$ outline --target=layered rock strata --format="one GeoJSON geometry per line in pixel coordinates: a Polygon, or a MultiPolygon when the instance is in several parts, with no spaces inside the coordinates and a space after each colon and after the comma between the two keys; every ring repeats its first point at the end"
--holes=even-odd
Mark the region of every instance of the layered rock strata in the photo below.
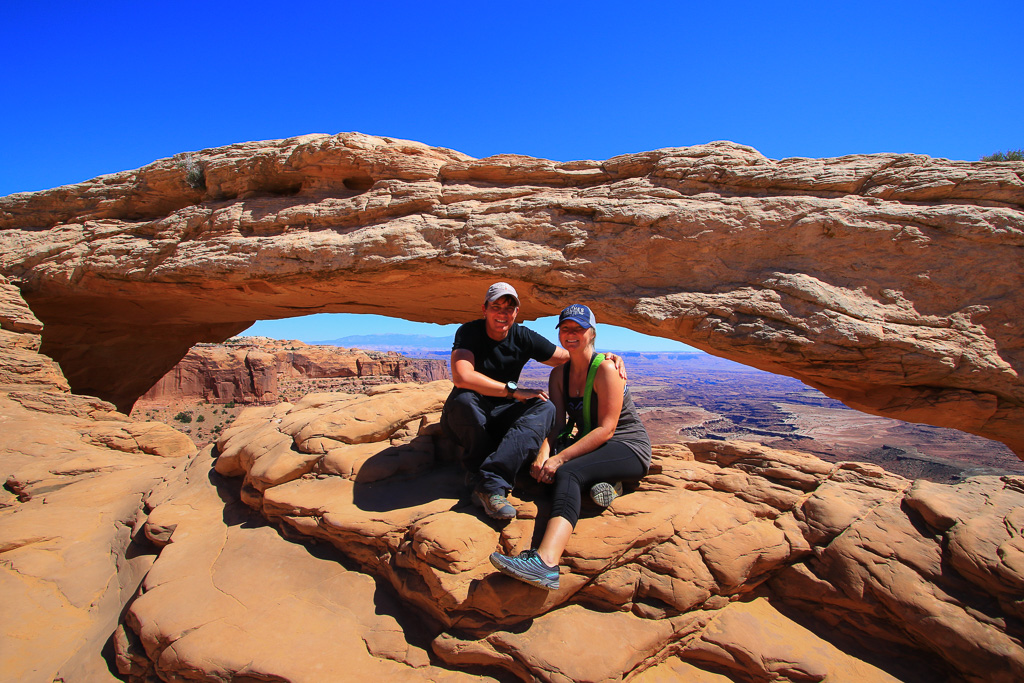
{"type": "Polygon", "coordinates": [[[15,278],[45,326],[44,350],[59,362],[75,391],[99,395],[126,410],[198,341],[221,341],[257,320],[325,312],[376,313],[432,322],[459,322],[477,316],[484,287],[501,278],[520,289],[525,317],[552,314],[570,300],[590,304],[602,321],[681,341],[721,356],[796,378],[864,412],[960,429],[1004,442],[1024,455],[1024,344],[1019,313],[1024,289],[1024,163],[957,162],[914,155],[880,154],[824,159],[769,160],[750,148],[724,142],[626,155],[603,161],[557,162],[511,155],[479,159],[423,144],[351,133],[248,143],[194,153],[206,183],[194,188],[175,159],[73,185],[0,199],[0,273],[15,278]]]}
{"type": "MultiPolygon", "coordinates": [[[[925,680],[1012,681],[1024,676],[1022,593],[1024,586],[1024,478],[977,477],[955,486],[914,482],[862,463],[827,463],[808,455],[748,443],[708,441],[657,447],[651,474],[604,511],[587,510],[565,551],[558,592],[538,590],[497,573],[486,559],[493,550],[515,553],[537,543],[547,511],[547,492],[522,481],[512,497],[520,516],[506,525],[493,522],[466,499],[461,475],[437,429],[438,413],[449,385],[443,382],[415,387],[382,387],[369,396],[312,395],[295,404],[247,409],[218,442],[217,472],[244,480],[239,497],[290,536],[325,542],[385,585],[419,613],[433,659],[455,669],[506,670],[525,680],[655,680],[677,676],[723,676],[725,680],[925,680]]],[[[151,662],[171,677],[179,665],[165,653],[189,652],[188,662],[215,661],[219,676],[240,675],[229,662],[250,663],[249,638],[228,638],[246,618],[239,616],[220,627],[201,615],[181,615],[172,605],[173,590],[156,581],[131,608],[128,621],[151,662]],[[206,634],[178,647],[177,640],[202,625],[206,634]]],[[[194,513],[195,505],[171,505],[151,512],[148,524],[159,531],[194,513]]],[[[394,659],[423,666],[423,654],[393,648],[394,659]]],[[[221,537],[215,526],[195,524],[186,541],[196,532],[221,537]]],[[[266,665],[260,676],[284,676],[291,669],[266,665]]],[[[225,572],[221,589],[237,596],[225,572]]],[[[249,574],[241,584],[261,580],[249,574]]]]}
{"type": "Polygon", "coordinates": [[[314,380],[333,380],[334,388],[357,392],[374,385],[398,382],[428,382],[448,378],[447,364],[442,360],[411,359],[398,354],[311,345],[296,340],[283,341],[255,337],[233,340],[226,344],[201,344],[192,348],[178,364],[140,398],[145,401],[203,400],[214,403],[276,403],[280,397],[305,395],[311,384],[325,384],[314,380]]]}

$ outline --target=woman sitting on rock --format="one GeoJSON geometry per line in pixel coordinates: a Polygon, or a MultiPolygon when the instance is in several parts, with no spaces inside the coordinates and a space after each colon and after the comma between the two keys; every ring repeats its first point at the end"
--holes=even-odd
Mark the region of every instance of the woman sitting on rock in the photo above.
{"type": "Polygon", "coordinates": [[[551,514],[540,546],[511,557],[495,552],[490,557],[491,563],[505,574],[539,587],[556,590],[559,584],[559,561],[579,517],[583,491],[587,486],[593,501],[604,508],[622,492],[621,481],[638,480],[646,474],[651,461],[651,444],[626,385],[612,363],[595,353],[596,321],[588,306],[573,303],[561,312],[558,325],[560,345],[569,352],[569,362],[552,370],[549,380],[549,396],[556,409],[555,429],[543,443],[531,468],[531,475],[541,483],[555,483],[551,514]],[[578,433],[570,442],[569,435],[574,425],[578,433]],[[590,406],[584,406],[588,394],[590,406]]]}

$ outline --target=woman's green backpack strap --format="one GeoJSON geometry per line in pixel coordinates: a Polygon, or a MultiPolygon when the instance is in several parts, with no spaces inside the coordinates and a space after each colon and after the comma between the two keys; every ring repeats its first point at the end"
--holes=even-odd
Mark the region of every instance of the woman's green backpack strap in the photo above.
{"type": "Polygon", "coordinates": [[[605,358],[604,354],[596,354],[592,359],[588,373],[584,392],[582,417],[583,421],[581,436],[592,430],[591,414],[590,416],[592,402],[593,386],[598,368],[605,358]]]}
{"type": "MultiPolygon", "coordinates": [[[[582,423],[579,427],[576,437],[577,439],[588,433],[592,429],[590,415],[593,392],[593,386],[596,375],[597,369],[605,358],[604,354],[596,354],[592,359],[588,372],[583,398],[582,423]]],[[[566,445],[572,442],[572,431],[577,426],[574,421],[569,420],[557,438],[558,443],[566,445]]],[[[565,367],[565,391],[568,392],[568,363],[565,367]]]]}

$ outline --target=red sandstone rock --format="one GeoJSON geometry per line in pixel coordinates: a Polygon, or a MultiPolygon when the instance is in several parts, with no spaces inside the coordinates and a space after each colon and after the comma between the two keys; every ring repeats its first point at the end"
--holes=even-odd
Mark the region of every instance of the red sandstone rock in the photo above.
{"type": "Polygon", "coordinates": [[[526,316],[553,314],[569,299],[591,305],[603,321],[674,339],[757,368],[793,376],[857,409],[884,416],[957,428],[998,440],[1024,455],[1024,344],[1018,320],[1024,283],[1024,164],[960,162],[910,155],[882,154],[823,159],[769,160],[750,148],[725,142],[631,154],[603,161],[555,162],[507,154],[482,160],[423,144],[350,133],[241,144],[194,153],[206,172],[206,189],[192,189],[174,159],[67,187],[0,198],[0,274],[16,277],[35,314],[46,323],[43,350],[60,362],[75,391],[104,397],[125,410],[200,341],[221,341],[259,319],[327,312],[368,312],[434,322],[461,322],[477,315],[484,287],[499,277],[517,286],[526,316]]]}
{"type": "Polygon", "coordinates": [[[217,402],[263,403],[276,402],[284,395],[298,396],[325,389],[324,382],[312,383],[303,380],[337,380],[335,389],[360,391],[373,384],[414,381],[427,382],[448,378],[445,361],[412,359],[393,353],[382,353],[323,346],[311,346],[299,341],[280,341],[264,338],[241,338],[224,345],[199,345],[191,349],[179,363],[139,399],[144,402],[172,401],[187,398],[217,402]]]}
{"type": "Polygon", "coordinates": [[[0,467],[0,579],[7,602],[0,643],[5,673],[19,680],[102,680],[110,675],[100,653],[113,636],[119,670],[132,679],[364,677],[462,679],[460,668],[546,680],[651,680],[683,674],[697,680],[869,679],[1014,681],[1023,678],[1024,486],[1020,477],[977,477],[955,486],[913,483],[862,463],[829,464],[802,454],[731,441],[659,447],[651,474],[603,513],[584,515],[567,549],[559,591],[547,594],[493,572],[486,555],[530,548],[548,506],[544,489],[516,488],[517,521],[498,526],[471,505],[436,423],[447,384],[382,388],[365,397],[316,395],[288,404],[249,409],[222,438],[216,467],[168,428],[135,423],[102,399],[71,393],[58,366],[36,350],[56,353],[78,390],[89,385],[128,404],[201,339],[222,340],[258,318],[326,310],[382,312],[441,321],[465,320],[478,310],[477,292],[499,272],[517,285],[531,313],[550,312],[587,282],[585,297],[607,321],[678,338],[739,360],[785,372],[874,412],[956,425],[1016,444],[1021,432],[1019,301],[1021,214],[1019,164],[961,164],[899,155],[773,162],[729,143],[564,164],[513,156],[478,160],[412,143],[347,134],[209,150],[208,193],[187,189],[170,161],[74,187],[0,199],[0,467]],[[245,515],[240,499],[291,537],[322,543],[307,550],[245,515]],[[583,633],[592,651],[557,646],[583,633]]]}
{"type": "Polygon", "coordinates": [[[829,464],[809,455],[738,442],[707,441],[656,449],[654,467],[635,491],[619,498],[603,513],[583,515],[565,551],[558,592],[540,591],[495,572],[486,558],[495,549],[514,554],[533,545],[547,510],[545,490],[523,485],[512,494],[520,517],[498,526],[467,500],[458,469],[437,457],[444,449],[410,448],[418,440],[393,442],[401,427],[382,400],[407,407],[420,444],[436,438],[431,390],[440,401],[447,387],[390,388],[368,398],[312,396],[304,404],[248,409],[219,442],[218,472],[246,478],[242,499],[291,534],[323,540],[384,581],[443,628],[432,650],[450,666],[493,666],[543,680],[610,680],[658,667],[670,652],[688,665],[729,672],[740,680],[862,678],[891,681],[918,666],[937,675],[1010,681],[1024,670],[1024,652],[1016,626],[1024,566],[1018,509],[1024,509],[1024,487],[1014,478],[977,477],[955,487],[911,481],[859,462],[829,464]],[[882,654],[870,664],[844,654],[825,641],[837,631],[882,654]],[[567,633],[631,634],[597,646],[596,653],[581,647],[551,648],[552,639],[572,643],[567,633]],[[756,595],[804,612],[808,620],[800,627],[762,602],[739,606],[756,595]],[[323,450],[323,438],[353,440],[340,468],[323,450]],[[332,437],[315,427],[331,413],[332,437]],[[922,529],[917,514],[937,527],[922,529]],[[1002,618],[991,611],[997,599],[1002,618]]]}

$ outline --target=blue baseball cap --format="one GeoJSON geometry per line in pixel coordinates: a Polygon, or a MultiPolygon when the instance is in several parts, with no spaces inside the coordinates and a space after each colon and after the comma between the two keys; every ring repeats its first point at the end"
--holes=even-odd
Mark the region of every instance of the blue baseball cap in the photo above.
{"type": "Polygon", "coordinates": [[[556,328],[561,326],[564,321],[569,320],[575,322],[584,328],[592,328],[596,326],[596,320],[592,311],[587,306],[580,304],[571,304],[562,310],[556,328]]]}

